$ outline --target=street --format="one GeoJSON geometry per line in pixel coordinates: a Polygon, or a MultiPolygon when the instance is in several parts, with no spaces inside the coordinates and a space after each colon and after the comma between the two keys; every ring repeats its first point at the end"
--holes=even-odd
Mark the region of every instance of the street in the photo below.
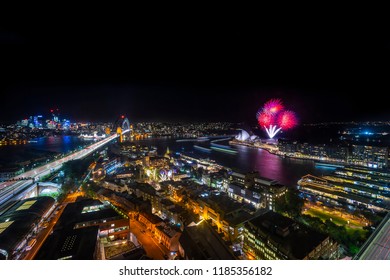
{"type": "Polygon", "coordinates": [[[169,252],[167,248],[160,244],[159,243],[145,227],[145,226],[138,221],[131,219],[130,222],[130,230],[137,238],[139,243],[142,244],[144,249],[149,257],[156,260],[164,260],[164,255],[165,255],[169,256],[169,252]],[[144,231],[145,233],[141,232],[144,231]]]}
{"type": "Polygon", "coordinates": [[[26,251],[26,252],[22,259],[27,260],[33,260],[36,255],[49,235],[52,231],[55,225],[62,214],[67,204],[70,203],[75,202],[78,196],[82,195],[84,193],[78,192],[77,193],[69,194],[61,205],[60,209],[56,215],[55,213],[56,209],[53,214],[51,216],[51,220],[48,225],[47,228],[42,228],[39,232],[36,237],[36,244],[30,249],[32,250],[26,251]]]}

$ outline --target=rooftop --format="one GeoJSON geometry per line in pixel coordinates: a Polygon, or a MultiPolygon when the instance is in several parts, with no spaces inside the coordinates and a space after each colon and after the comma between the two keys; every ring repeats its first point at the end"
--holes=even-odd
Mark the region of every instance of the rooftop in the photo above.
{"type": "Polygon", "coordinates": [[[38,253],[35,259],[42,260],[72,259],[75,260],[90,260],[94,259],[95,249],[98,236],[99,226],[90,226],[92,227],[81,228],[73,230],[69,230],[57,231],[50,235],[41,248],[38,253]]]}
{"type": "Polygon", "coordinates": [[[203,220],[202,221],[197,223],[198,224],[193,223],[189,226],[185,227],[184,231],[180,237],[179,241],[181,245],[184,249],[187,258],[191,260],[203,260],[207,259],[214,260],[232,260],[236,259],[233,253],[223,240],[207,221],[203,220]]]}
{"type": "Polygon", "coordinates": [[[240,203],[230,198],[226,195],[222,193],[218,195],[216,194],[211,194],[208,196],[199,198],[199,201],[200,200],[207,204],[214,210],[218,212],[223,212],[225,215],[231,212],[236,211],[242,208],[243,204],[240,203]]]}
{"type": "Polygon", "coordinates": [[[147,213],[141,213],[143,214],[139,214],[143,216],[149,221],[153,224],[157,224],[162,222],[163,220],[159,217],[153,214],[147,213]]]}
{"type": "Polygon", "coordinates": [[[163,199],[159,202],[163,205],[168,206],[172,206],[175,204],[173,202],[168,199],[163,199]]]}
{"type": "Polygon", "coordinates": [[[289,218],[283,216],[274,212],[270,211],[251,220],[246,224],[246,228],[253,233],[253,227],[259,237],[260,234],[264,238],[265,238],[274,246],[278,248],[278,251],[284,254],[290,259],[303,259],[328,237],[324,234],[320,233],[310,229],[303,225],[298,224],[289,218]]]}
{"type": "Polygon", "coordinates": [[[158,230],[164,233],[171,238],[178,234],[178,232],[172,228],[168,226],[164,226],[160,225],[156,227],[158,230]]]}
{"type": "Polygon", "coordinates": [[[37,197],[18,202],[8,210],[0,216],[0,249],[7,251],[9,254],[13,252],[34,227],[54,204],[55,200],[50,197],[37,197]]]}
{"type": "Polygon", "coordinates": [[[156,194],[156,190],[150,184],[144,183],[136,183],[131,185],[128,187],[135,190],[137,189],[143,192],[151,195],[155,195],[156,194]]]}
{"type": "Polygon", "coordinates": [[[226,215],[225,214],[224,220],[229,223],[230,226],[236,226],[246,222],[254,217],[254,214],[249,213],[246,211],[240,209],[239,211],[233,212],[226,215]]]}
{"type": "Polygon", "coordinates": [[[105,205],[98,200],[86,199],[77,202],[68,204],[64,210],[54,229],[55,230],[66,228],[73,228],[75,224],[82,222],[113,218],[122,219],[122,217],[113,209],[109,205],[105,205]]]}

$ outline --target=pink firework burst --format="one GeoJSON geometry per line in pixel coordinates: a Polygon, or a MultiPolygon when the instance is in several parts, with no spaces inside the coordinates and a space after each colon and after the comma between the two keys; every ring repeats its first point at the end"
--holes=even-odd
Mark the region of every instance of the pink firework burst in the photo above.
{"type": "Polygon", "coordinates": [[[298,122],[295,113],[291,111],[284,109],[284,105],[280,99],[271,99],[266,102],[262,108],[260,108],[256,115],[256,118],[259,124],[266,132],[271,139],[277,135],[281,130],[287,130],[292,128],[296,126],[298,122]]]}
{"type": "Polygon", "coordinates": [[[264,112],[270,114],[275,115],[282,111],[284,108],[284,106],[281,100],[282,99],[272,99],[268,101],[264,104],[263,110],[264,112]]]}
{"type": "Polygon", "coordinates": [[[259,125],[263,127],[266,127],[273,124],[274,122],[274,117],[270,114],[264,111],[260,111],[262,112],[259,112],[257,117],[259,125]]]}
{"type": "Polygon", "coordinates": [[[294,112],[287,110],[282,112],[278,115],[278,126],[285,130],[290,129],[296,126],[298,122],[296,115],[294,112]]]}

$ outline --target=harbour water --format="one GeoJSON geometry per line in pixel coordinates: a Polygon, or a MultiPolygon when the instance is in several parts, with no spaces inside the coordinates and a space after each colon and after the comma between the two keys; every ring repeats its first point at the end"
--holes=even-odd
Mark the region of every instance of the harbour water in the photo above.
{"type": "Polygon", "coordinates": [[[51,136],[49,137],[44,137],[32,139],[29,143],[20,145],[9,145],[0,147],[0,165],[10,165],[14,163],[19,163],[31,160],[48,156],[55,154],[67,153],[86,145],[90,144],[92,141],[85,141],[80,138],[76,136],[51,136]]]}
{"type": "MultiPolygon", "coordinates": [[[[197,146],[197,142],[178,142],[174,139],[170,138],[159,138],[157,139],[149,139],[137,141],[141,144],[156,146],[159,154],[164,154],[168,146],[171,152],[181,152],[198,157],[214,159],[219,164],[233,169],[234,170],[245,172],[252,171],[258,171],[261,176],[274,179],[288,186],[296,186],[298,180],[306,174],[310,174],[318,176],[330,174],[333,168],[316,166],[314,161],[308,160],[287,158],[283,158],[276,155],[272,154],[265,150],[252,148],[244,146],[234,146],[233,148],[237,150],[237,153],[229,153],[213,150],[194,148],[194,145],[197,146]]],[[[227,146],[227,142],[222,144],[227,146]]]]}
{"type": "MultiPolygon", "coordinates": [[[[172,138],[166,137],[162,138],[152,138],[136,141],[141,145],[156,146],[159,154],[164,154],[168,147],[173,153],[178,152],[203,158],[209,158],[216,161],[218,164],[229,167],[235,170],[244,172],[251,171],[258,171],[261,176],[278,180],[279,182],[288,186],[295,186],[300,178],[306,174],[321,175],[329,174],[333,171],[329,168],[316,166],[313,161],[307,160],[284,158],[271,154],[267,150],[256,149],[244,146],[235,146],[236,153],[228,153],[216,150],[193,148],[200,142],[194,141],[178,141],[172,138]]],[[[88,144],[92,142],[84,141],[78,137],[70,136],[37,138],[33,142],[23,145],[0,147],[0,162],[7,162],[28,160],[35,156],[41,156],[52,153],[66,153],[88,144]]],[[[219,142],[221,144],[228,145],[227,143],[219,142]]]]}

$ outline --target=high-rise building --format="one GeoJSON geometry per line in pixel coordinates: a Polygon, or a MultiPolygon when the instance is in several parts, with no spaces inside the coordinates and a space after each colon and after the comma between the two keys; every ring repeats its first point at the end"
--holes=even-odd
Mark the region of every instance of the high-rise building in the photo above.
{"type": "Polygon", "coordinates": [[[275,204],[275,199],[282,196],[286,193],[286,187],[280,184],[275,180],[270,179],[259,176],[258,172],[251,172],[244,174],[236,172],[232,172],[224,182],[226,190],[229,196],[235,200],[242,202],[248,203],[257,208],[266,208],[270,210],[274,210],[275,204]]]}

